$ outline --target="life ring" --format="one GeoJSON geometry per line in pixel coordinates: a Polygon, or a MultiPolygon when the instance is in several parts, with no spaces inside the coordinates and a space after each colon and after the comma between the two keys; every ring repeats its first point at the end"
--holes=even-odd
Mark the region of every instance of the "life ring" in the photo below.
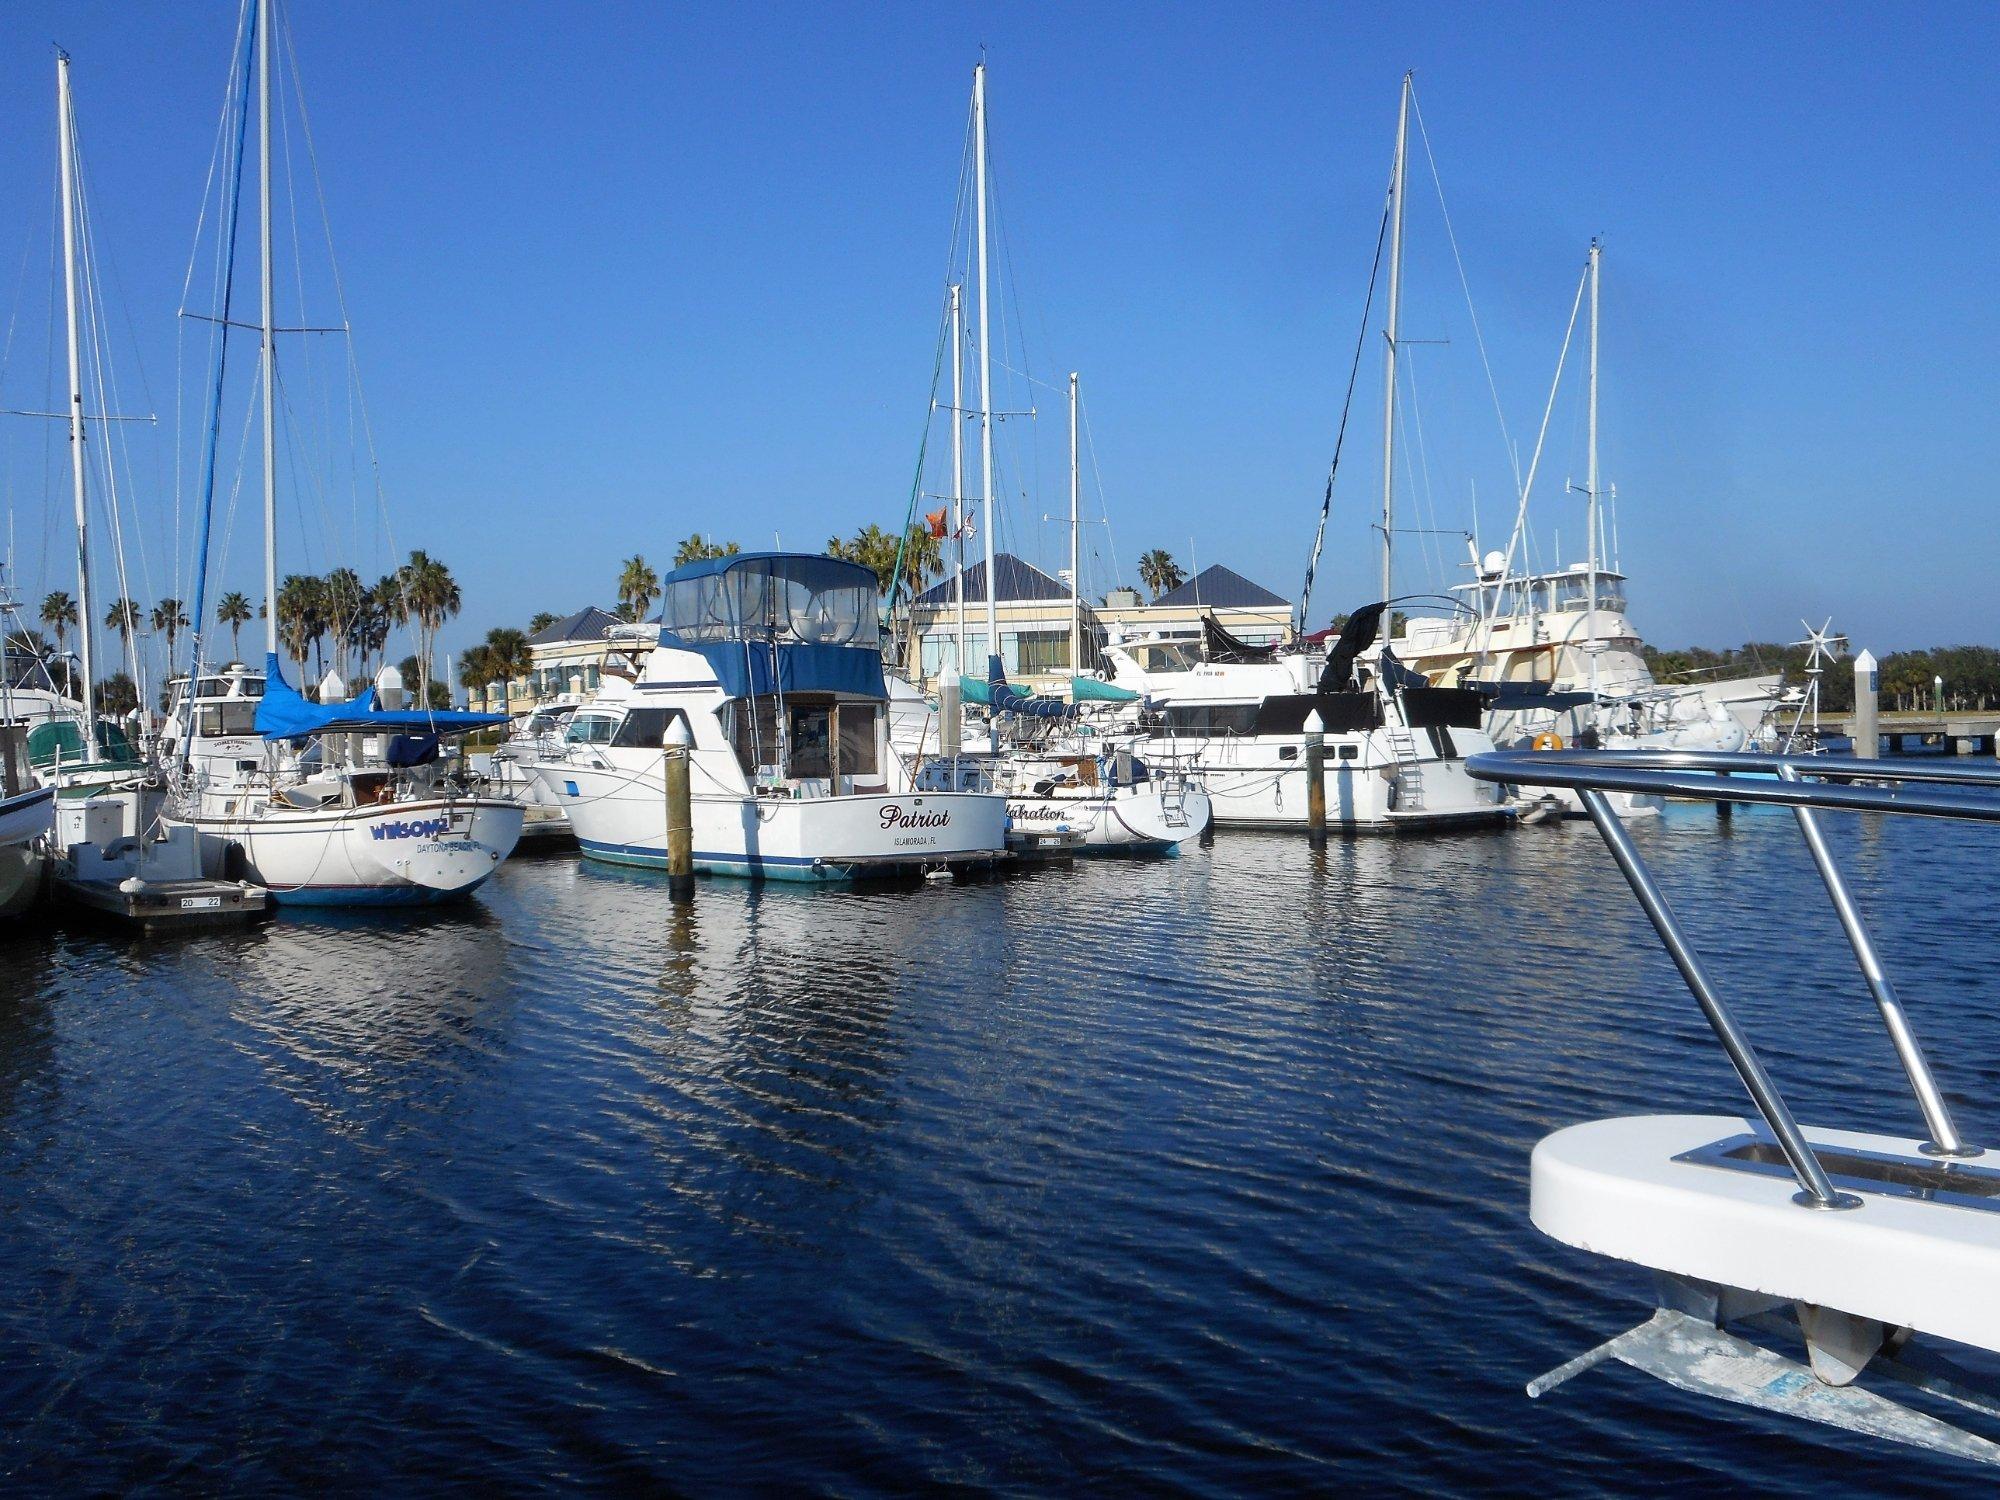
{"type": "Polygon", "coordinates": [[[1533,737],[1532,748],[1536,751],[1561,751],[1564,747],[1564,741],[1560,735],[1551,731],[1544,731],[1533,737]]]}

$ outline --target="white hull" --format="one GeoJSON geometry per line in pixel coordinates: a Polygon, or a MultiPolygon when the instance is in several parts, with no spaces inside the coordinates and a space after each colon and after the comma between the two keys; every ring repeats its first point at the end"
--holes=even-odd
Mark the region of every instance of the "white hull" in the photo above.
{"type": "MultiPolygon", "coordinates": [[[[690,799],[695,867],[702,872],[770,879],[841,880],[993,858],[1005,849],[1005,803],[997,795],[945,792],[782,798],[698,792],[690,799]]],[[[647,756],[653,772],[566,762],[536,766],[536,773],[566,811],[583,854],[616,863],[664,868],[666,860],[666,808],[658,755],[647,756]]]]}
{"type": "Polygon", "coordinates": [[[200,833],[203,874],[210,878],[246,878],[269,889],[272,900],[289,904],[344,905],[422,905],[470,894],[511,853],[522,831],[523,809],[514,802],[482,798],[419,801],[313,811],[276,810],[257,817],[203,817],[187,820],[200,833]]]}
{"type": "MultiPolygon", "coordinates": [[[[1328,827],[1351,832],[1400,832],[1502,823],[1513,815],[1492,786],[1472,780],[1460,760],[1419,760],[1392,778],[1388,766],[1338,759],[1330,742],[1324,772],[1328,827]],[[1415,795],[1404,789],[1415,781],[1415,795]]],[[[1207,791],[1217,826],[1304,830],[1307,826],[1307,783],[1302,742],[1250,738],[1176,742],[1171,753],[1179,763],[1188,764],[1207,791]]]]}
{"type": "Polygon", "coordinates": [[[1210,819],[1211,803],[1206,791],[1194,784],[1144,784],[1112,793],[1101,790],[1069,796],[1010,796],[1007,800],[1008,821],[1011,829],[1038,832],[1067,832],[1073,836],[1078,853],[1166,853],[1199,836],[1210,819]]]}
{"type": "Polygon", "coordinates": [[[52,789],[35,789],[0,802],[0,916],[11,916],[32,905],[40,891],[47,858],[47,842],[53,827],[55,797],[52,789]]]}

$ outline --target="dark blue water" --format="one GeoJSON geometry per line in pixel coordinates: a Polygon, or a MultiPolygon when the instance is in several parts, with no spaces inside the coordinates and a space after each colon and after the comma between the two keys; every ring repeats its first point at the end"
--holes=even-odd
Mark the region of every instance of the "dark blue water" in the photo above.
{"type": "MultiPolygon", "coordinates": [[[[1085,865],[987,885],[837,893],[704,884],[692,919],[674,917],[656,880],[551,861],[514,862],[466,909],[416,920],[280,920],[246,934],[133,945],[82,929],[0,940],[0,1477],[11,1490],[572,1489],[1245,1493],[1363,1484],[1387,1492],[1962,1494],[1991,1473],[1689,1398],[1615,1366],[1530,1403],[1523,1382],[1648,1312],[1642,1277],[1543,1241],[1525,1218],[1527,1152],[1548,1129],[1611,1112],[1742,1107],[1734,1080],[1587,825],[1430,842],[1338,844],[1317,862],[1298,840],[1229,835],[1172,863],[1085,865]]],[[[1641,833],[1800,1113],[1812,1121],[1914,1131],[1894,1064],[1785,814],[1686,810],[1641,833]]],[[[1968,1129],[2000,1138],[1994,836],[1980,829],[1842,821],[1840,844],[1968,1129]]]]}

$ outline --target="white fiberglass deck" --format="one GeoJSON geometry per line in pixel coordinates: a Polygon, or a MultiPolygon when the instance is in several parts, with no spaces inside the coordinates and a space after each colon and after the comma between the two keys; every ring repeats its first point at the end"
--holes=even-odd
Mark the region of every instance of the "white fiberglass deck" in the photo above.
{"type": "Polygon", "coordinates": [[[1878,1190],[1841,1172],[1837,1152],[1892,1156],[1924,1171],[1961,1175],[1989,1191],[2000,1184],[2000,1161],[1983,1157],[1951,1165],[1921,1152],[1915,1140],[1848,1131],[1808,1129],[1804,1132],[1839,1187],[1860,1196],[1861,1206],[1843,1211],[1808,1208],[1793,1202],[1800,1185],[1788,1170],[1763,1171],[1677,1160],[1685,1154],[1760,1131],[1741,1116],[1660,1115],[1600,1120],[1559,1130],[1536,1146],[1531,1165],[1531,1217],[1541,1231],[1573,1247],[1680,1276],[1829,1308],[1992,1350],[2000,1350],[2000,1197],[1990,1197],[1991,1209],[1878,1190]]]}

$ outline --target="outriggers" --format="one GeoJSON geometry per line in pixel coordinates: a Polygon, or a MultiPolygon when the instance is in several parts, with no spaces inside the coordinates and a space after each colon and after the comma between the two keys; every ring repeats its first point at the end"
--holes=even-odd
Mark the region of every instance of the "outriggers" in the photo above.
{"type": "Polygon", "coordinates": [[[980,868],[1005,858],[1004,799],[982,792],[919,791],[890,746],[875,574],[863,566],[824,556],[774,552],[730,556],[684,566],[664,578],[660,622],[619,631],[637,665],[628,679],[608,674],[598,695],[575,711],[560,747],[533,765],[534,773],[564,810],[585,857],[620,864],[666,866],[665,745],[677,724],[690,735],[694,867],[709,874],[806,881],[842,881],[980,868]]]}
{"type": "MultiPolygon", "coordinates": [[[[350,702],[311,703],[285,680],[280,662],[277,611],[276,359],[272,211],[272,0],[257,0],[251,20],[258,88],[260,235],[260,351],[266,660],[260,689],[251,694],[239,675],[236,691],[256,699],[250,718],[261,753],[229,762],[197,754],[198,723],[183,726],[174,826],[194,829],[207,875],[255,880],[278,902],[305,905],[420,905],[465,895],[482,883],[516,846],[524,813],[516,802],[468,795],[440,764],[440,738],[505,723],[504,716],[383,707],[372,687],[350,702]]],[[[206,679],[197,635],[193,684],[199,689],[206,679]]],[[[204,693],[184,693],[180,708],[193,716],[204,693]]],[[[205,583],[206,519],[197,590],[205,583]]],[[[222,398],[219,366],[214,402],[222,398]]]]}

